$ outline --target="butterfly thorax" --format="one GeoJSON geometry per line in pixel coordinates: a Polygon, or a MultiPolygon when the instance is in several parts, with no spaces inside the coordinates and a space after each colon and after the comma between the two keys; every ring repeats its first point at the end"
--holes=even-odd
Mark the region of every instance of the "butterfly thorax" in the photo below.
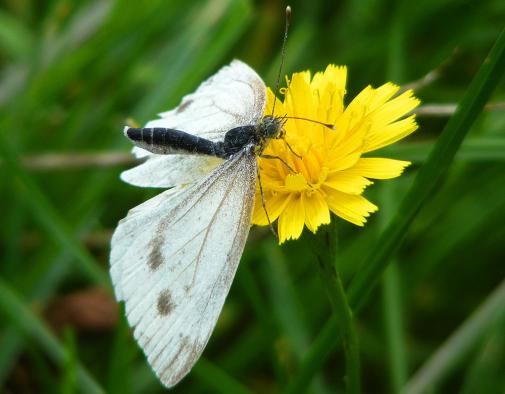
{"type": "Polygon", "coordinates": [[[282,129],[283,123],[282,119],[272,116],[264,116],[261,120],[255,127],[256,139],[256,152],[261,153],[266,147],[269,141],[272,139],[280,138],[282,133],[282,129]]]}
{"type": "Polygon", "coordinates": [[[224,155],[222,156],[230,156],[238,152],[248,146],[253,146],[256,154],[260,154],[264,150],[270,139],[275,138],[279,138],[282,128],[282,123],[281,119],[270,116],[264,116],[258,124],[254,125],[240,126],[229,130],[225,135],[224,141],[222,143],[218,143],[222,148],[224,155]]]}

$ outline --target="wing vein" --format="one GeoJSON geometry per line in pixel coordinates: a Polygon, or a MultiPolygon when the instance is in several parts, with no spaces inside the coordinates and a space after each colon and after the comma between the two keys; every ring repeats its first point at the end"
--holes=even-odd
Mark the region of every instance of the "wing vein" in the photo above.
{"type": "Polygon", "coordinates": [[[195,268],[193,274],[191,285],[193,287],[195,279],[197,269],[201,259],[201,254],[206,245],[208,236],[210,231],[214,224],[218,213],[223,205],[224,201],[226,200],[229,195],[233,185],[237,182],[237,173],[235,173],[233,180],[227,188],[223,197],[210,220],[209,224],[206,230],[202,244],[199,251],[197,255],[197,259],[195,263],[195,268]]]}

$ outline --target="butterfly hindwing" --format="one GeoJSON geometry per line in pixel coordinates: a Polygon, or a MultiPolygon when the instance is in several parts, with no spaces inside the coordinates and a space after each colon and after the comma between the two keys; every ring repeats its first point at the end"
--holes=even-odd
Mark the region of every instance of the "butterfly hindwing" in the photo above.
{"type": "Polygon", "coordinates": [[[141,187],[155,187],[166,188],[181,184],[189,184],[198,180],[207,174],[219,165],[223,160],[212,156],[196,155],[160,155],[154,154],[145,162],[121,173],[121,179],[126,182],[141,187]]]}

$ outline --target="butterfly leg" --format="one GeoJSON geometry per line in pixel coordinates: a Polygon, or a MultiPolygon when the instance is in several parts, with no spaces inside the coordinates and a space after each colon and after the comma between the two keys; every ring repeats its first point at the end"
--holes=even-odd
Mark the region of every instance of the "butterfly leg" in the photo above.
{"type": "Polygon", "coordinates": [[[261,179],[259,166],[256,166],[256,169],[259,186],[262,204],[262,206],[265,212],[270,229],[277,241],[278,241],[278,236],[274,229],[272,224],[267,210],[266,207],[262,185],[261,179]]]}
{"type": "Polygon", "coordinates": [[[283,139],[284,142],[288,148],[291,152],[292,153],[297,157],[300,159],[302,159],[302,156],[298,154],[295,152],[287,141],[286,139],[283,139]]]}
{"type": "Polygon", "coordinates": [[[259,157],[267,159],[275,159],[279,160],[287,167],[290,172],[295,173],[297,172],[285,161],[285,160],[278,156],[268,155],[261,154],[259,157]]]}

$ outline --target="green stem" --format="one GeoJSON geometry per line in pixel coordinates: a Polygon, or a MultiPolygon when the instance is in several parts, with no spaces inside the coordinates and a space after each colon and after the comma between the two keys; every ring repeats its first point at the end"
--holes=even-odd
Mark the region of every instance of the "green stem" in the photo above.
{"type": "Polygon", "coordinates": [[[347,392],[355,394],[360,392],[360,370],[359,347],[358,339],[354,324],[352,311],[349,306],[345,292],[339,275],[336,270],[335,265],[337,246],[336,218],[332,217],[331,223],[321,227],[315,235],[311,235],[311,244],[318,260],[319,264],[321,278],[334,313],[343,343],[346,366],[346,378],[347,392]]]}

